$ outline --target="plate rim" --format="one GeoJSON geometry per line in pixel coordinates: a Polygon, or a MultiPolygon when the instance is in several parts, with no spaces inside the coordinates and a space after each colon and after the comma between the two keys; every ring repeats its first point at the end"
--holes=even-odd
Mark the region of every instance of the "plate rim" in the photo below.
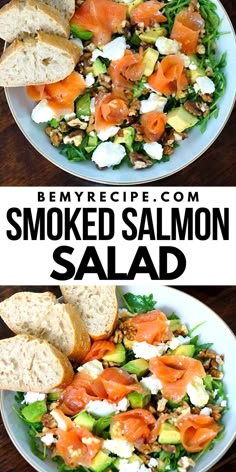
{"type": "MultiPolygon", "coordinates": [[[[218,138],[224,129],[233,111],[236,100],[236,89],[232,103],[220,128],[217,133],[202,151],[192,158],[188,163],[184,164],[177,169],[169,172],[164,176],[159,176],[143,180],[136,181],[118,182],[114,181],[114,182],[104,180],[98,178],[85,176],[68,169],[61,164],[56,162],[45,153],[41,151],[35,143],[27,135],[17,117],[11,105],[10,100],[9,92],[10,88],[4,87],[5,96],[10,110],[13,117],[18,127],[26,139],[30,144],[40,155],[47,159],[50,163],[54,165],[58,168],[69,174],[86,181],[102,185],[113,186],[132,186],[149,184],[150,183],[160,181],[173,175],[181,171],[195,162],[199,158],[205,154],[207,150],[211,147],[218,138]]],[[[223,4],[222,4],[220,0],[214,0],[214,2],[220,6],[223,10],[225,16],[229,24],[232,36],[234,39],[235,45],[236,47],[236,33],[235,31],[229,15],[223,4]]],[[[4,49],[5,51],[6,44],[5,42],[4,49]]]]}
{"type": "MultiPolygon", "coordinates": [[[[32,457],[29,458],[20,445],[15,440],[12,433],[10,427],[9,429],[8,424],[3,406],[3,398],[5,390],[0,390],[0,407],[3,423],[7,433],[10,439],[14,446],[17,450],[30,466],[34,467],[37,472],[47,472],[45,466],[37,464],[34,459],[33,452],[32,457]]],[[[170,290],[172,293],[177,292],[182,294],[190,300],[194,300],[196,302],[209,310],[220,322],[224,324],[225,329],[229,332],[232,337],[236,339],[236,336],[226,322],[211,308],[206,304],[197,298],[183,291],[176,288],[164,285],[156,286],[156,289],[162,288],[170,290]]],[[[214,459],[214,456],[210,463],[203,467],[200,472],[206,472],[212,468],[215,464],[219,462],[222,457],[223,457],[233,444],[236,438],[236,433],[234,433],[230,440],[214,459]]],[[[133,286],[127,285],[120,285],[121,290],[124,287],[131,287],[133,286]]],[[[139,284],[135,285],[133,287],[138,287],[139,284]]]]}

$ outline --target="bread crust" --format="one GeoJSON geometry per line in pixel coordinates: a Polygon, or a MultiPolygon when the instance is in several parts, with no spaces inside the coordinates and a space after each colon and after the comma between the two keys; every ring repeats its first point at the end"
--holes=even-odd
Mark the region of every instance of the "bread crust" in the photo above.
{"type": "MultiPolygon", "coordinates": [[[[5,14],[10,13],[14,14],[14,10],[19,11],[22,7],[22,14],[24,9],[28,9],[31,15],[36,14],[38,10],[46,15],[54,21],[60,27],[62,31],[62,35],[67,38],[69,37],[70,33],[70,29],[69,22],[59,14],[59,12],[53,7],[49,5],[39,2],[35,0],[12,0],[0,9],[0,20],[5,14]]],[[[14,37],[12,36],[11,41],[21,36],[23,32],[22,31],[14,37]]],[[[0,37],[4,40],[9,40],[2,35],[0,29],[0,37]]]]}
{"type": "Polygon", "coordinates": [[[58,3],[56,6],[55,1],[56,0],[44,0],[46,4],[50,5],[54,7],[59,11],[60,11],[61,16],[62,16],[69,20],[74,14],[75,12],[75,0],[64,0],[65,8],[62,10],[61,11],[58,7],[58,3]]]}
{"type": "Polygon", "coordinates": [[[18,342],[25,343],[25,347],[28,347],[28,353],[29,351],[29,343],[33,342],[38,344],[38,349],[44,345],[50,350],[52,355],[56,362],[59,362],[61,369],[61,376],[60,381],[51,385],[46,389],[42,388],[39,383],[36,388],[32,385],[22,387],[20,384],[17,388],[9,383],[3,383],[0,375],[0,389],[7,390],[16,390],[25,392],[28,391],[43,393],[48,393],[56,389],[60,389],[64,388],[69,385],[72,381],[74,376],[74,372],[71,364],[66,356],[48,342],[44,340],[28,335],[18,335],[14,337],[2,340],[0,340],[0,352],[4,350],[4,346],[10,346],[18,342]]]}
{"type": "Polygon", "coordinates": [[[65,305],[72,324],[74,335],[74,340],[73,342],[74,348],[68,356],[72,361],[81,362],[86,355],[89,351],[91,346],[91,342],[89,334],[86,328],[84,323],[81,318],[76,307],[71,304],[65,305]]]}

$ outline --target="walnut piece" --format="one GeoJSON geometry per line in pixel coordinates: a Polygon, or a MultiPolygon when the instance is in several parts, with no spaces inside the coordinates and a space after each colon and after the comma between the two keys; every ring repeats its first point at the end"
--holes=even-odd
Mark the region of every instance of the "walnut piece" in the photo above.
{"type": "Polygon", "coordinates": [[[81,144],[84,136],[84,132],[81,130],[76,130],[66,135],[63,139],[63,143],[66,144],[72,144],[76,146],[77,147],[79,147],[81,144]]]}
{"type": "Polygon", "coordinates": [[[152,166],[152,162],[147,156],[140,154],[136,152],[131,152],[129,156],[131,162],[134,167],[135,170],[138,170],[152,166]]]}
{"type": "Polygon", "coordinates": [[[200,107],[200,102],[197,102],[193,100],[187,100],[184,104],[184,108],[190,113],[195,116],[201,116],[202,114],[200,107]]]}
{"type": "Polygon", "coordinates": [[[57,129],[50,127],[52,126],[48,126],[45,128],[45,132],[50,138],[50,140],[53,146],[55,147],[59,147],[62,142],[63,138],[62,133],[57,129]]]}

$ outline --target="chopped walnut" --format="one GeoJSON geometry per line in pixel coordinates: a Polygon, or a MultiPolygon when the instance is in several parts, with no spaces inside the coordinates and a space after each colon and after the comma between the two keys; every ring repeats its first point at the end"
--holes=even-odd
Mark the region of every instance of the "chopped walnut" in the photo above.
{"type": "Polygon", "coordinates": [[[124,35],[128,38],[132,37],[131,36],[131,25],[129,21],[127,20],[123,20],[118,30],[118,33],[124,35]]]}
{"type": "Polygon", "coordinates": [[[167,145],[165,146],[164,146],[163,150],[163,154],[167,156],[169,156],[173,154],[174,152],[174,150],[172,146],[168,145],[167,145]]]}
{"type": "Polygon", "coordinates": [[[212,367],[209,371],[209,374],[213,377],[218,379],[222,379],[223,377],[223,373],[220,371],[213,368],[212,367]]]}
{"type": "Polygon", "coordinates": [[[53,429],[57,427],[57,424],[54,419],[52,415],[48,413],[47,413],[43,415],[42,419],[42,423],[43,427],[51,429],[53,429]]]}
{"type": "Polygon", "coordinates": [[[175,132],[174,130],[170,128],[171,129],[166,129],[166,130],[162,137],[160,141],[162,145],[169,145],[174,144],[175,138],[175,132]]]}
{"type": "Polygon", "coordinates": [[[188,10],[192,12],[198,12],[199,10],[199,4],[198,0],[191,0],[189,5],[188,10]]]}
{"type": "Polygon", "coordinates": [[[116,329],[112,338],[112,341],[116,344],[118,344],[122,342],[124,337],[124,333],[118,328],[119,329],[116,329]]]}
{"type": "Polygon", "coordinates": [[[212,412],[211,416],[212,416],[215,421],[219,421],[222,415],[223,407],[219,406],[221,405],[216,405],[208,404],[207,407],[211,408],[212,412]]]}
{"type": "Polygon", "coordinates": [[[186,456],[184,456],[178,461],[177,466],[178,464],[178,471],[181,472],[186,472],[190,467],[194,467],[196,465],[194,461],[190,458],[186,456]]]}
{"type": "Polygon", "coordinates": [[[195,414],[199,415],[201,410],[200,408],[193,406],[191,409],[191,413],[194,414],[195,414]]]}
{"type": "Polygon", "coordinates": [[[158,400],[157,407],[157,411],[160,412],[164,412],[164,411],[166,407],[166,403],[167,405],[168,400],[164,398],[160,398],[162,399],[158,400]]]}
{"type": "Polygon", "coordinates": [[[77,130],[70,133],[63,138],[63,143],[66,144],[72,144],[76,146],[77,147],[79,147],[82,142],[84,136],[84,132],[81,130],[77,130]]]}
{"type": "Polygon", "coordinates": [[[131,152],[129,156],[131,162],[134,167],[135,170],[138,170],[152,166],[152,162],[147,156],[140,154],[136,152],[131,152]]]}
{"type": "Polygon", "coordinates": [[[204,102],[208,103],[212,103],[213,102],[213,98],[211,94],[200,94],[200,96],[204,102]]]}
{"type": "Polygon", "coordinates": [[[224,364],[224,360],[223,356],[221,356],[217,355],[216,357],[216,361],[219,365],[223,365],[224,364]]]}
{"type": "Polygon", "coordinates": [[[135,116],[140,109],[141,105],[140,101],[137,98],[133,100],[130,105],[129,110],[129,116],[135,116]]]}
{"type": "Polygon", "coordinates": [[[204,55],[206,51],[205,46],[202,44],[198,44],[196,52],[201,55],[204,55]]]}
{"type": "Polygon", "coordinates": [[[142,142],[144,139],[143,130],[142,125],[141,125],[137,123],[133,125],[133,129],[134,128],[136,132],[134,140],[137,142],[142,142]]]}
{"type": "Polygon", "coordinates": [[[207,76],[209,77],[213,77],[214,73],[212,68],[209,66],[205,69],[207,70],[205,71],[207,76]]]}
{"type": "Polygon", "coordinates": [[[150,454],[155,452],[159,452],[161,451],[161,447],[159,443],[157,442],[153,442],[155,443],[143,444],[140,448],[141,453],[146,454],[150,454]]]}
{"type": "Polygon", "coordinates": [[[93,131],[94,131],[95,127],[95,115],[93,114],[91,114],[89,118],[88,126],[86,131],[88,132],[86,133],[89,133],[93,131]]]}
{"type": "Polygon", "coordinates": [[[199,358],[204,359],[215,359],[216,357],[216,352],[212,350],[208,349],[203,349],[198,355],[199,358]]]}
{"type": "Polygon", "coordinates": [[[120,331],[124,334],[122,335],[128,338],[128,339],[132,341],[134,340],[136,336],[137,330],[135,327],[129,325],[129,323],[125,321],[124,323],[121,323],[120,327],[120,331]]]}
{"type": "Polygon", "coordinates": [[[190,113],[195,116],[201,116],[202,114],[200,107],[200,102],[197,102],[193,100],[187,100],[184,104],[184,108],[190,113]]]}
{"type": "Polygon", "coordinates": [[[105,74],[100,74],[99,77],[99,82],[101,86],[105,87],[106,90],[111,90],[112,88],[112,84],[111,77],[109,75],[105,74]]]}
{"type": "Polygon", "coordinates": [[[76,118],[68,122],[68,125],[73,128],[78,128],[84,130],[87,128],[88,124],[87,122],[82,121],[78,118],[76,118]]]}
{"type": "Polygon", "coordinates": [[[50,137],[50,140],[53,146],[55,147],[59,147],[62,142],[63,138],[62,133],[57,129],[53,128],[49,126],[48,125],[45,129],[45,133],[50,137]]]}
{"type": "Polygon", "coordinates": [[[183,336],[188,334],[188,330],[186,326],[187,325],[181,325],[175,332],[175,336],[182,335],[183,335],[183,336]]]}
{"type": "Polygon", "coordinates": [[[176,447],[173,445],[169,444],[166,444],[162,445],[162,450],[163,450],[172,454],[175,454],[176,452],[176,447]]]}
{"type": "Polygon", "coordinates": [[[69,131],[70,129],[69,125],[65,122],[61,122],[58,129],[61,131],[59,132],[65,133],[69,131]]]}

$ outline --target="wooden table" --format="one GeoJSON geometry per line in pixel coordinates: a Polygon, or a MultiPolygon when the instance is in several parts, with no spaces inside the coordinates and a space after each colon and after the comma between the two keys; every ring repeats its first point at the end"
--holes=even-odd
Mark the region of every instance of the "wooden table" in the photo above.
{"type": "MultiPolygon", "coordinates": [[[[89,185],[89,182],[70,175],[56,167],[40,155],[28,142],[16,125],[6,102],[3,89],[0,93],[0,154],[1,158],[0,175],[0,185],[10,186],[38,186],[42,185],[47,186],[55,185],[68,186],[84,186],[89,185]]],[[[235,123],[236,121],[236,111],[234,111],[228,123],[220,136],[207,152],[191,165],[180,172],[170,177],[169,177],[150,185],[162,186],[189,185],[189,186],[200,185],[232,186],[236,185],[236,161],[235,157],[236,143],[235,123]]],[[[222,0],[223,5],[225,6],[231,18],[232,22],[236,23],[236,4],[235,0],[222,0]]],[[[5,4],[7,0],[0,0],[0,6],[5,4]]]]}
{"type": "MultiPolygon", "coordinates": [[[[178,288],[192,295],[208,305],[208,306],[214,310],[225,320],[232,330],[236,333],[236,319],[235,315],[236,297],[236,287],[180,287],[178,288]]],[[[1,420],[0,421],[0,472],[33,472],[34,469],[27,464],[14,447],[8,437],[1,420]]],[[[232,472],[236,471],[236,445],[233,445],[226,455],[221,460],[217,465],[212,468],[210,472],[218,471],[219,472],[232,472]]],[[[17,291],[28,290],[37,291],[41,292],[45,290],[52,290],[58,297],[60,293],[58,287],[25,287],[20,286],[16,287],[0,287],[0,301],[8,297],[17,291]]],[[[5,326],[1,320],[0,323],[0,338],[4,338],[10,335],[10,331],[5,326]]]]}

